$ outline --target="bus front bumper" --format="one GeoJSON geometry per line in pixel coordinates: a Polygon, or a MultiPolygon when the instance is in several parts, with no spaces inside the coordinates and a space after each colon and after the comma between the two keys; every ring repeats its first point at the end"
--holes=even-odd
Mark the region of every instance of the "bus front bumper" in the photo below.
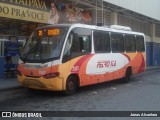
{"type": "Polygon", "coordinates": [[[19,76],[18,74],[18,80],[21,86],[29,88],[43,90],[57,91],[61,91],[65,90],[63,88],[63,79],[58,77],[53,78],[49,79],[46,79],[42,77],[36,78],[32,77],[28,77],[21,75],[23,76],[19,76]]]}

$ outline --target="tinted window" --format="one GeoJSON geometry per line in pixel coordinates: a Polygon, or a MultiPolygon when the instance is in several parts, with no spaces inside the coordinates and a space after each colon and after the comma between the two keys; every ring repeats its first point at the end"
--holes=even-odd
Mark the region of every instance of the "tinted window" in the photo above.
{"type": "Polygon", "coordinates": [[[112,52],[123,52],[124,50],[124,43],[123,34],[115,33],[111,33],[111,40],[112,48],[112,52]]]}
{"type": "Polygon", "coordinates": [[[94,44],[95,52],[110,52],[110,40],[109,33],[108,33],[104,31],[99,31],[95,30],[94,33],[94,38],[93,36],[94,40],[94,44]]]}
{"type": "Polygon", "coordinates": [[[125,35],[125,48],[126,52],[135,52],[136,50],[135,37],[134,35],[125,35]]]}
{"type": "MultiPolygon", "coordinates": [[[[45,62],[49,61],[53,59],[59,59],[62,49],[64,43],[65,37],[68,31],[68,28],[64,27],[58,27],[60,28],[54,27],[50,28],[46,28],[42,29],[41,28],[33,31],[33,32],[30,36],[28,41],[21,55],[21,59],[26,62],[45,62]],[[59,31],[55,34],[53,34],[49,35],[48,32],[49,30],[53,30],[54,31],[56,30],[59,31]]],[[[51,32],[53,33],[55,32],[51,32]]]]}
{"type": "Polygon", "coordinates": [[[91,51],[91,32],[92,34],[91,29],[77,28],[73,30],[73,41],[72,48],[72,52],[80,52],[81,54],[90,53],[91,51]]]}
{"type": "Polygon", "coordinates": [[[73,58],[83,55],[87,54],[91,52],[91,29],[77,28],[76,28],[72,30],[69,35],[68,38],[65,48],[64,52],[64,56],[67,56],[72,55],[71,57],[73,58]]]}
{"type": "Polygon", "coordinates": [[[145,50],[144,43],[144,37],[142,36],[136,36],[136,48],[138,52],[143,52],[145,50]]]}

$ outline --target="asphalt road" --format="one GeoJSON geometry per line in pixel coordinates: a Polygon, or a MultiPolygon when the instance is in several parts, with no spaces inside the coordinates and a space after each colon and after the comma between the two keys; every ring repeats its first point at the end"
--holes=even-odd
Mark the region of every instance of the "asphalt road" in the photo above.
{"type": "MultiPolygon", "coordinates": [[[[132,80],[128,83],[120,83],[119,81],[109,82],[101,84],[84,87],[80,88],[78,92],[75,95],[71,96],[64,96],[60,93],[58,92],[40,91],[31,91],[26,88],[4,91],[0,92],[0,111],[160,111],[160,70],[156,69],[158,70],[150,70],[136,76],[132,77],[132,80]]],[[[148,118],[148,120],[152,120],[153,118],[148,118]]],[[[63,118],[58,118],[56,119],[60,120],[63,118]]],[[[115,118],[111,118],[110,120],[114,119],[115,118]]],[[[99,119],[103,119],[101,118],[96,118],[99,119]]],[[[157,120],[160,118],[154,118],[157,119],[157,120]]],[[[106,120],[106,118],[102,118],[104,119],[106,120]]],[[[51,119],[53,118],[48,118],[51,119]]]]}

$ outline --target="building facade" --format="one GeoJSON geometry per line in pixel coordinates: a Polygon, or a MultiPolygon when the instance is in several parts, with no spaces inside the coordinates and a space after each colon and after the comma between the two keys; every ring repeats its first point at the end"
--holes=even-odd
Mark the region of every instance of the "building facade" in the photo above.
{"type": "Polygon", "coordinates": [[[147,0],[133,0],[135,1],[127,0],[105,0],[102,2],[106,2],[114,6],[116,6],[114,10],[116,15],[116,17],[114,17],[115,21],[116,21],[115,24],[126,25],[124,26],[129,26],[133,29],[131,30],[142,32],[145,34],[146,38],[146,43],[147,61],[147,65],[150,66],[155,66],[160,65],[160,13],[159,15],[160,7],[159,8],[160,1],[158,0],[151,0],[153,1],[147,0]]]}
{"type": "MultiPolygon", "coordinates": [[[[8,39],[8,36],[12,36],[12,35],[21,37],[22,36],[28,37],[32,30],[39,26],[48,24],[71,23],[81,23],[97,25],[103,26],[102,25],[108,26],[116,24],[117,25],[121,25],[131,27],[132,31],[142,32],[145,34],[146,40],[147,64],[149,66],[156,66],[160,65],[160,14],[158,13],[160,10],[159,6],[160,2],[159,0],[133,0],[135,1],[127,0],[70,0],[0,0],[0,42],[4,39],[8,39]]],[[[1,42],[1,49],[0,56],[4,57],[4,52],[2,52],[4,48],[1,42]]]]}

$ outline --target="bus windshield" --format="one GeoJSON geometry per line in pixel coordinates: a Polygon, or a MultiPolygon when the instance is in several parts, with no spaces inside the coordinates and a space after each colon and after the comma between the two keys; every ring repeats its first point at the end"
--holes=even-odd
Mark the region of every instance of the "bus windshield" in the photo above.
{"type": "Polygon", "coordinates": [[[59,28],[55,28],[51,27],[53,28],[41,29],[40,29],[33,31],[33,32],[29,38],[29,39],[21,55],[21,59],[26,62],[28,61],[31,62],[31,61],[35,62],[39,62],[48,61],[52,59],[58,59],[60,56],[62,48],[65,38],[68,28],[64,27],[59,28]]]}

